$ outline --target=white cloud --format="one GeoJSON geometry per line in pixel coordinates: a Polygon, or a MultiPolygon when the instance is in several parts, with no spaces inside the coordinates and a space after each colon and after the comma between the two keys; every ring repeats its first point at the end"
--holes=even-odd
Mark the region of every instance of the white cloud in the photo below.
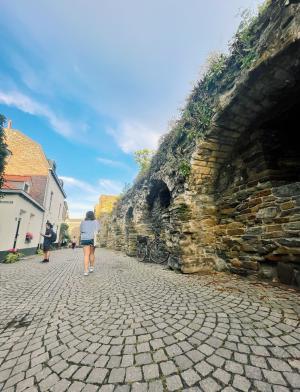
{"type": "Polygon", "coordinates": [[[55,131],[63,136],[68,137],[72,136],[72,127],[70,123],[65,120],[58,118],[54,112],[48,107],[17,91],[13,91],[6,93],[0,91],[0,103],[9,106],[13,106],[26,113],[34,115],[41,116],[47,119],[47,120],[55,131]]]}
{"type": "Polygon", "coordinates": [[[99,157],[98,156],[97,161],[107,166],[112,167],[118,168],[129,169],[129,167],[124,163],[120,161],[108,159],[106,158],[99,157]]]}
{"type": "Polygon", "coordinates": [[[64,187],[68,195],[68,199],[67,200],[69,208],[70,213],[70,217],[74,218],[78,218],[83,217],[88,210],[93,210],[101,194],[111,194],[116,195],[120,193],[124,186],[121,182],[103,178],[99,179],[95,184],[91,184],[73,177],[63,176],[59,176],[64,182],[64,187]]]}
{"type": "Polygon", "coordinates": [[[149,148],[155,150],[158,146],[158,141],[160,137],[165,131],[160,130],[156,130],[152,129],[141,123],[136,121],[124,121],[118,128],[114,129],[108,129],[107,132],[112,135],[119,146],[125,153],[131,153],[139,149],[149,148]]]}
{"type": "Polygon", "coordinates": [[[120,181],[115,181],[108,179],[100,179],[98,183],[99,186],[102,192],[112,194],[118,194],[122,191],[123,185],[120,181]]]}
{"type": "Polygon", "coordinates": [[[96,189],[92,186],[89,184],[85,182],[72,177],[62,176],[60,176],[64,183],[64,187],[75,188],[85,191],[88,193],[92,193],[96,192],[96,189]]]}

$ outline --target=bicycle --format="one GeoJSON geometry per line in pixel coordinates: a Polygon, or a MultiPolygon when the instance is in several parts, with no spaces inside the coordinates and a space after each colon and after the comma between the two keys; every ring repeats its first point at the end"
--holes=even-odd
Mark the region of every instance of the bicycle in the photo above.
{"type": "Polygon", "coordinates": [[[151,261],[157,264],[161,264],[166,263],[170,255],[170,253],[166,248],[163,242],[159,240],[159,236],[155,234],[155,238],[149,243],[149,237],[139,236],[137,238],[137,259],[141,262],[146,262],[151,261]]]}

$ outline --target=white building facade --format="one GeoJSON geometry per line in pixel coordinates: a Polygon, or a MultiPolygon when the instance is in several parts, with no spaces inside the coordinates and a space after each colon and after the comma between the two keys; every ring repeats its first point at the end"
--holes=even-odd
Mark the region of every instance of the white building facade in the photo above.
{"type": "Polygon", "coordinates": [[[17,249],[22,253],[26,255],[34,253],[39,243],[39,234],[42,228],[44,208],[33,199],[23,190],[10,190],[6,189],[1,192],[2,194],[0,200],[0,260],[2,254],[3,258],[9,249],[17,249]]]}
{"type": "MultiPolygon", "coordinates": [[[[44,203],[43,204],[44,208],[43,225],[43,231],[45,231],[46,226],[46,222],[49,221],[53,225],[53,229],[57,234],[57,238],[56,242],[60,241],[59,240],[60,226],[64,222],[65,218],[65,201],[66,195],[63,189],[63,182],[58,178],[56,174],[56,170],[55,166],[49,169],[49,174],[47,180],[44,203]]],[[[40,242],[44,241],[42,236],[40,242]]]]}

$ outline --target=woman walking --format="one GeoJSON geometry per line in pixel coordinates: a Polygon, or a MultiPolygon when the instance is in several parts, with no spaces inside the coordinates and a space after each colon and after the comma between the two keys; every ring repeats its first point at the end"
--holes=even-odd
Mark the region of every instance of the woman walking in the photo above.
{"type": "Polygon", "coordinates": [[[94,271],[95,256],[95,248],[94,239],[95,235],[99,230],[99,223],[96,219],[93,211],[88,211],[86,214],[85,220],[81,222],[80,226],[81,242],[82,247],[83,245],[84,257],[84,276],[87,276],[89,273],[94,271]]]}
{"type": "Polygon", "coordinates": [[[43,244],[44,260],[41,262],[49,262],[50,253],[50,249],[52,241],[53,234],[52,225],[48,220],[46,223],[46,229],[45,234],[41,233],[40,233],[44,238],[43,244]]]}

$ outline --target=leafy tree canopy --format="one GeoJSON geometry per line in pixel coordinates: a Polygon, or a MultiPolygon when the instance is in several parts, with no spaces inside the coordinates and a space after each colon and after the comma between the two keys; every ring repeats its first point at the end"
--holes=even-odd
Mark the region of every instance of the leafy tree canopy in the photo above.
{"type": "Polygon", "coordinates": [[[143,174],[146,173],[150,166],[151,160],[154,155],[155,151],[148,149],[142,149],[134,152],[134,158],[139,168],[139,174],[143,174]]]}

